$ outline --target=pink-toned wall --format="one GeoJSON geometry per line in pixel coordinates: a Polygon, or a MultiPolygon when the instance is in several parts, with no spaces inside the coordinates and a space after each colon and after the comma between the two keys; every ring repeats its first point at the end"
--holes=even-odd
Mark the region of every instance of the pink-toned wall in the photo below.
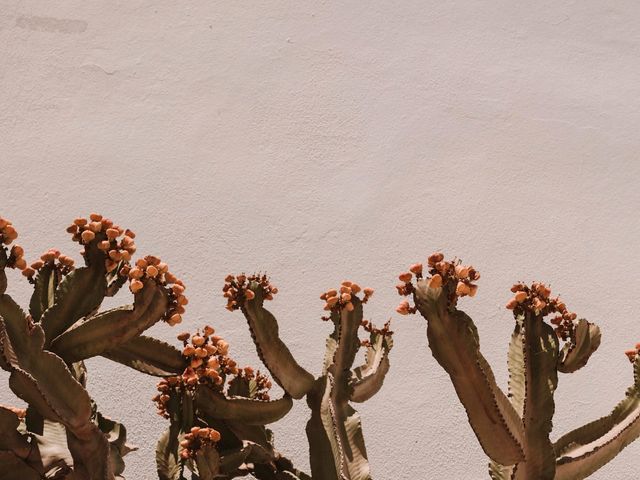
{"type": "MultiPolygon", "coordinates": [[[[635,1],[267,2],[164,1],[64,2],[0,0],[0,214],[14,220],[30,259],[52,245],[79,256],[63,229],[73,217],[97,210],[138,232],[139,252],[159,254],[185,279],[191,301],[184,327],[194,328],[210,321],[228,339],[241,363],[258,363],[243,319],[224,310],[219,288],[226,273],[267,269],[282,292],[271,306],[281,319],[281,333],[302,365],[318,373],[328,326],[321,321],[320,292],[348,277],[377,289],[366,315],[380,323],[392,316],[397,334],[391,372],[382,392],[360,408],[374,476],[378,479],[485,479],[486,463],[447,377],[428,352],[421,318],[396,318],[395,274],[438,248],[474,264],[483,274],[478,297],[461,305],[477,320],[484,350],[503,386],[506,381],[506,345],[514,322],[503,307],[513,280],[547,280],[572,309],[603,326],[603,345],[584,370],[560,379],[553,437],[609,411],[631,382],[631,368],[622,352],[639,340],[640,208],[640,6],[635,1]]],[[[164,425],[153,408],[154,381],[100,359],[90,361],[90,389],[103,412],[124,421],[139,451],[128,457],[127,479],[150,479],[154,477],[154,444],[164,425]]],[[[306,468],[306,407],[302,401],[275,430],[280,448],[306,468]]],[[[592,478],[619,479],[638,476],[640,441],[592,478]]],[[[25,303],[29,288],[14,274],[8,290],[25,303]]],[[[170,341],[178,331],[159,325],[152,333],[170,341]]],[[[2,386],[0,402],[14,401],[2,386]]]]}

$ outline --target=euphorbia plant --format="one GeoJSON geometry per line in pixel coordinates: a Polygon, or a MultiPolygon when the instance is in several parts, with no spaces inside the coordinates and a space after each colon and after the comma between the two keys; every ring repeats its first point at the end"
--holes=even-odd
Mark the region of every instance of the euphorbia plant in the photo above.
{"type": "Polygon", "coordinates": [[[459,260],[445,261],[441,252],[428,257],[426,273],[423,264],[415,264],[399,277],[401,281],[397,288],[400,295],[413,297],[414,307],[405,299],[396,310],[401,314],[420,313],[427,321],[427,336],[433,356],[448,373],[480,444],[490,459],[490,475],[492,479],[557,480],[586,478],[613,458],[628,444],[640,436],[640,362],[637,349],[626,352],[634,364],[634,383],[610,415],[594,421],[566,434],[554,443],[550,439],[554,409],[554,394],[558,380],[558,373],[571,373],[585,366],[590,356],[599,347],[601,335],[598,327],[570,312],[560,298],[552,297],[549,288],[538,282],[528,285],[517,283],[511,289],[513,296],[505,306],[513,313],[515,323],[508,354],[509,386],[507,395],[497,385],[491,368],[481,353],[478,332],[471,318],[456,307],[460,297],[475,296],[479,274],[473,267],[463,266],[459,260]]]}

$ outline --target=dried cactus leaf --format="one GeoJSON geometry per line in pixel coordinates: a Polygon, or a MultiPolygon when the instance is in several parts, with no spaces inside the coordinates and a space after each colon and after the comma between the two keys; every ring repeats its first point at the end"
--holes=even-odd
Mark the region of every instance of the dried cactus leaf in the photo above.
{"type": "Polygon", "coordinates": [[[352,391],[350,397],[351,401],[359,403],[366,401],[375,395],[382,387],[386,375],[390,368],[390,364],[388,355],[393,343],[392,338],[377,334],[372,334],[371,346],[367,348],[365,364],[355,369],[354,373],[355,379],[352,383],[352,391]]]}
{"type": "Polygon", "coordinates": [[[330,409],[330,401],[331,385],[328,379],[328,375],[321,377],[316,381],[314,388],[307,395],[307,402],[311,410],[311,416],[306,427],[310,455],[309,455],[313,480],[338,480],[340,467],[339,461],[340,455],[340,449],[336,441],[330,409]]]}
{"type": "Polygon", "coordinates": [[[560,353],[560,359],[558,365],[558,371],[565,373],[571,373],[576,371],[586,365],[591,355],[596,351],[600,344],[601,340],[601,332],[598,326],[589,322],[584,319],[579,319],[575,334],[576,338],[575,344],[567,342],[560,353]]]}
{"type": "Polygon", "coordinates": [[[200,480],[214,480],[220,472],[220,457],[214,446],[210,445],[205,445],[196,453],[196,462],[198,469],[198,476],[200,480]]]}
{"type": "Polygon", "coordinates": [[[634,385],[627,390],[625,397],[614,409],[611,414],[587,424],[562,436],[554,445],[557,459],[555,480],[578,480],[588,477],[610,461],[628,445],[635,440],[640,437],[640,358],[634,364],[634,385]]]}
{"type": "Polygon", "coordinates": [[[54,304],[55,297],[55,293],[57,286],[57,273],[51,264],[45,264],[38,272],[35,277],[34,290],[31,297],[29,310],[34,321],[39,321],[43,313],[54,304]]]}
{"type": "Polygon", "coordinates": [[[181,476],[180,471],[181,471],[177,448],[171,448],[171,438],[170,429],[167,429],[162,435],[159,440],[156,447],[156,463],[159,480],[178,480],[181,476]]]}
{"type": "Polygon", "coordinates": [[[442,288],[429,288],[425,280],[420,280],[418,284],[414,297],[417,308],[428,321],[427,334],[430,347],[435,358],[450,376],[458,396],[466,410],[469,421],[485,453],[492,459],[501,464],[510,465],[524,459],[523,445],[524,441],[522,421],[508,399],[496,384],[492,370],[481,353],[476,327],[468,316],[459,310],[449,310],[442,288]]]}
{"type": "Polygon", "coordinates": [[[286,395],[277,400],[269,401],[254,400],[240,397],[227,399],[221,394],[207,387],[201,387],[197,390],[195,401],[197,409],[212,417],[225,420],[240,421],[249,425],[263,425],[275,422],[285,416],[290,410],[293,404],[291,397],[286,395]]]}
{"type": "Polygon", "coordinates": [[[259,356],[261,360],[270,372],[274,380],[293,398],[300,399],[313,387],[314,380],[313,376],[298,364],[289,350],[279,337],[278,333],[279,329],[277,321],[273,315],[263,307],[263,289],[256,284],[252,286],[255,293],[255,299],[245,301],[242,307],[242,311],[246,318],[259,356]]]}
{"type": "Polygon", "coordinates": [[[107,439],[110,445],[110,455],[112,468],[115,475],[119,475],[123,473],[125,465],[123,457],[132,451],[138,449],[127,444],[127,434],[126,427],[122,424],[109,418],[104,416],[98,411],[95,416],[96,423],[107,439]]]}
{"type": "Polygon", "coordinates": [[[70,472],[73,466],[73,459],[67,447],[67,440],[65,427],[62,424],[45,420],[43,428],[43,435],[38,435],[34,436],[38,446],[45,472],[47,477],[70,472]]]}
{"type": "Polygon", "coordinates": [[[134,338],[160,320],[165,313],[168,306],[168,297],[161,287],[157,286],[152,280],[148,280],[142,291],[136,294],[133,306],[120,307],[91,316],[78,323],[51,342],[51,349],[69,363],[103,354],[134,338]]]}
{"type": "Polygon", "coordinates": [[[554,478],[555,472],[555,455],[549,436],[552,429],[552,420],[555,409],[554,394],[557,384],[558,342],[556,332],[538,316],[527,314],[522,321],[524,333],[523,351],[524,355],[525,381],[526,391],[523,408],[523,420],[525,431],[525,440],[524,444],[526,461],[515,465],[513,476],[514,480],[525,480],[533,478],[544,480],[550,480],[554,478]]]}
{"type": "Polygon", "coordinates": [[[73,270],[59,284],[55,292],[55,303],[42,314],[41,321],[47,341],[47,345],[81,318],[97,310],[104,298],[106,289],[105,268],[103,262],[96,262],[90,267],[84,267],[73,270]]]}
{"type": "Polygon", "coordinates": [[[130,340],[111,350],[104,352],[102,356],[130,367],[143,373],[156,376],[170,376],[182,373],[186,365],[186,363],[179,350],[165,342],[151,337],[141,335],[130,340]]]}
{"type": "Polygon", "coordinates": [[[21,459],[14,454],[13,452],[0,450],[0,464],[2,467],[0,470],[0,480],[40,480],[41,476],[38,472],[21,459]]]}

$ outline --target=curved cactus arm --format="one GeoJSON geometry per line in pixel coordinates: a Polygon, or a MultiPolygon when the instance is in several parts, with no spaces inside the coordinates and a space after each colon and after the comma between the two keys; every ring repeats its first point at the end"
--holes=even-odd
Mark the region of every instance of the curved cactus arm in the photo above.
{"type": "Polygon", "coordinates": [[[270,372],[275,381],[293,398],[300,399],[313,387],[314,380],[313,376],[298,364],[289,350],[279,337],[278,333],[279,329],[276,318],[262,305],[264,301],[262,288],[254,281],[251,286],[256,298],[244,302],[241,309],[247,320],[259,357],[270,372]]]}
{"type": "Polygon", "coordinates": [[[200,387],[197,391],[195,399],[196,408],[211,417],[225,420],[240,421],[249,425],[263,425],[275,422],[285,416],[290,410],[293,404],[291,397],[286,395],[277,400],[271,401],[267,401],[253,400],[239,397],[227,399],[221,394],[207,387],[200,387]]]}
{"type": "Polygon", "coordinates": [[[220,472],[220,456],[214,446],[210,445],[205,445],[196,453],[196,461],[198,472],[198,478],[202,480],[214,480],[220,472]]]}
{"type": "Polygon", "coordinates": [[[38,272],[35,277],[34,290],[31,297],[29,309],[31,315],[35,322],[39,321],[43,313],[55,303],[55,294],[58,284],[58,277],[57,273],[51,264],[45,264],[38,272]]]}
{"type": "Polygon", "coordinates": [[[378,333],[373,333],[370,342],[371,346],[367,348],[365,364],[355,369],[354,373],[355,379],[352,383],[352,391],[350,397],[351,401],[359,403],[363,402],[371,398],[381,389],[386,375],[390,367],[389,356],[389,352],[393,344],[392,338],[378,333]]]}
{"type": "Polygon", "coordinates": [[[80,431],[77,430],[71,431],[67,428],[67,444],[74,461],[74,471],[80,474],[80,478],[87,478],[91,480],[114,480],[113,467],[110,456],[110,447],[106,437],[100,430],[97,425],[91,422],[80,431]]]}
{"type": "Polygon", "coordinates": [[[493,460],[504,465],[514,464],[524,459],[524,433],[521,419],[505,395],[497,385],[491,368],[481,353],[477,331],[472,319],[459,310],[448,308],[446,296],[441,288],[430,288],[425,280],[419,280],[414,295],[415,305],[428,322],[427,333],[430,347],[435,358],[450,376],[458,397],[466,410],[469,421],[485,453],[493,460]]]}
{"type": "Polygon", "coordinates": [[[576,325],[575,334],[575,342],[567,342],[561,351],[558,366],[558,371],[565,373],[571,373],[576,371],[586,365],[590,357],[597,349],[600,345],[601,341],[601,332],[598,326],[584,319],[580,319],[576,325]]]}
{"type": "Polygon", "coordinates": [[[132,368],[146,374],[156,376],[170,376],[182,373],[187,365],[179,350],[165,342],[148,336],[140,335],[127,342],[126,342],[115,348],[102,353],[102,356],[132,368]]]}
{"type": "Polygon", "coordinates": [[[48,348],[51,341],[60,335],[79,319],[97,310],[104,298],[106,290],[106,283],[104,262],[94,262],[91,266],[79,268],[71,272],[59,283],[54,296],[54,304],[43,313],[40,321],[44,330],[48,348]]]}
{"type": "Polygon", "coordinates": [[[2,465],[2,469],[0,471],[0,480],[40,480],[42,477],[38,471],[34,469],[12,452],[0,450],[0,465],[2,465]]]}
{"type": "Polygon", "coordinates": [[[165,315],[168,305],[168,298],[162,287],[158,286],[153,280],[147,280],[145,287],[140,292],[136,293],[133,306],[120,307],[89,317],[78,323],[51,342],[51,349],[67,362],[71,363],[102,354],[132,339],[157,322],[165,315]]]}
{"type": "Polygon", "coordinates": [[[625,397],[608,416],[598,419],[562,436],[554,445],[556,453],[556,473],[555,480],[578,480],[588,477],[610,461],[628,445],[635,440],[640,437],[640,356],[634,363],[634,385],[627,390],[625,397]]]}

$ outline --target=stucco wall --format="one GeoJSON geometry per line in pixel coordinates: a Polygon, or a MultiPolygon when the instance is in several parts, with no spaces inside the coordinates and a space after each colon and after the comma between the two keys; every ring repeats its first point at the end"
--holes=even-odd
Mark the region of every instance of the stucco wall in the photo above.
{"type": "MultiPolygon", "coordinates": [[[[622,352],[640,338],[636,299],[640,273],[639,239],[640,7],[634,1],[455,2],[228,2],[194,1],[51,2],[1,0],[0,5],[0,214],[14,220],[30,259],[54,245],[79,257],[64,228],[73,217],[96,210],[137,231],[139,252],[161,255],[186,280],[190,301],[184,327],[194,328],[210,321],[230,340],[240,362],[258,364],[244,320],[224,310],[220,290],[225,273],[268,270],[282,292],[272,306],[281,319],[281,333],[302,365],[318,373],[328,326],[321,321],[320,292],[348,277],[377,289],[366,315],[380,323],[393,316],[397,334],[390,375],[381,393],[360,408],[374,476],[378,479],[485,479],[486,463],[447,377],[428,352],[422,318],[396,318],[395,274],[438,248],[463,258],[483,272],[478,297],[461,305],[477,320],[484,350],[503,386],[506,381],[506,347],[513,323],[504,307],[513,280],[547,280],[574,310],[603,326],[603,344],[586,369],[560,378],[553,437],[609,411],[631,381],[631,368],[622,352]]],[[[164,425],[151,403],[155,382],[103,360],[91,360],[90,390],[103,412],[124,421],[139,451],[128,457],[127,479],[154,478],[154,444],[164,425]]],[[[302,401],[275,429],[279,446],[306,468],[306,407],[302,401]]],[[[630,478],[638,474],[640,441],[592,478],[630,478]]],[[[14,274],[8,291],[26,303],[28,287],[14,274]]],[[[159,325],[151,333],[170,341],[178,331],[159,325]]],[[[2,386],[0,402],[14,401],[2,386]]]]}

